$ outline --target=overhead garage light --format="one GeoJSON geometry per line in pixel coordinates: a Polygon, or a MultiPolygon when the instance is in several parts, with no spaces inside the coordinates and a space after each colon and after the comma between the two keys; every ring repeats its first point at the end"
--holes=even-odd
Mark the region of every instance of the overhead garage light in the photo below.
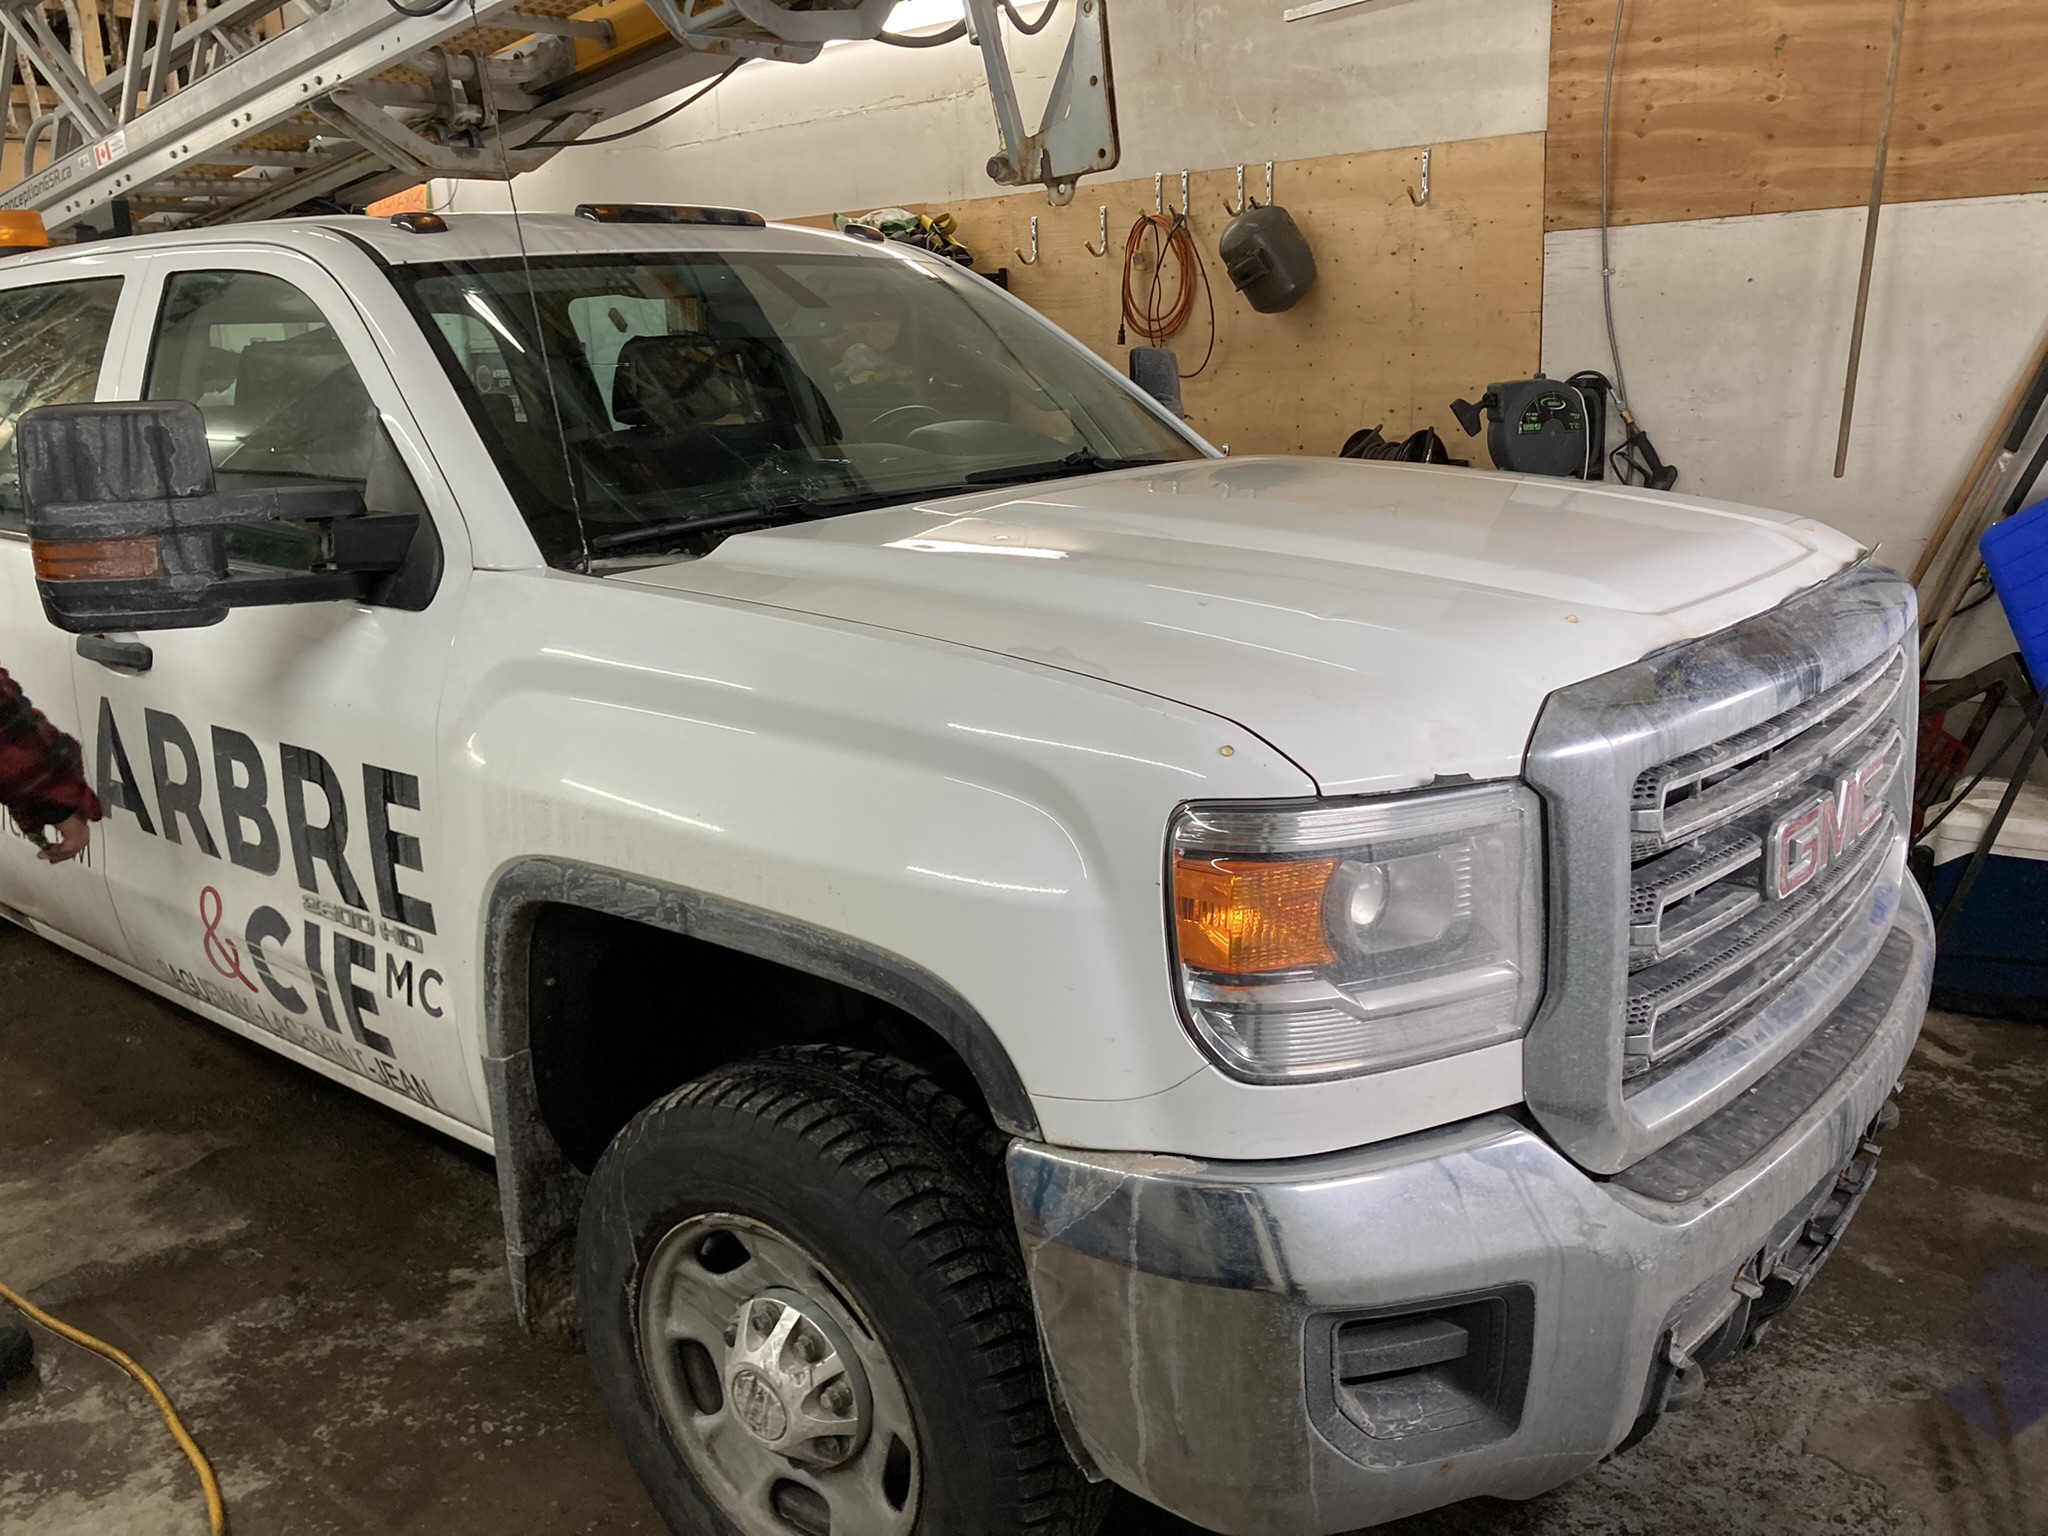
{"type": "MultiPolygon", "coordinates": [[[[964,20],[964,6],[961,0],[900,0],[889,16],[885,29],[892,34],[904,35],[934,32],[964,20]]],[[[856,39],[840,39],[827,43],[828,48],[856,39]]]]}
{"type": "Polygon", "coordinates": [[[1286,9],[1283,13],[1283,22],[1293,22],[1367,3],[1370,0],[1311,0],[1311,2],[1286,9]]]}
{"type": "Polygon", "coordinates": [[[894,33],[911,33],[941,29],[965,18],[962,0],[900,0],[890,15],[888,30],[894,33]]]}

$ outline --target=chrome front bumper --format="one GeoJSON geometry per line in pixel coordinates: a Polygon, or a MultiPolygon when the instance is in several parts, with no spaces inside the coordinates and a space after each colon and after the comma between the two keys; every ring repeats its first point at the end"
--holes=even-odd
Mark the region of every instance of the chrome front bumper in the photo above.
{"type": "Polygon", "coordinates": [[[1593,1179],[1520,1119],[1503,1113],[1360,1150],[1281,1163],[1227,1163],[1016,1144],[1008,1170],[1050,1365],[1081,1449],[1109,1479],[1201,1525],[1234,1536],[1301,1536],[1346,1531],[1481,1494],[1525,1499],[1594,1465],[1693,1373],[1690,1354],[1712,1361],[1761,1335],[1750,1322],[1791,1298],[1826,1257],[1868,1183],[1870,1130],[1902,1075],[1923,1017],[1934,955],[1931,923],[1916,887],[1906,882],[1882,953],[1798,1053],[1704,1126],[1612,1180],[1593,1179]],[[1460,1424],[1426,1393],[1411,1396],[1412,1413],[1361,1419],[1336,1383],[1340,1326],[1414,1312],[1481,1319],[1498,1300],[1496,1414],[1460,1424]]]}

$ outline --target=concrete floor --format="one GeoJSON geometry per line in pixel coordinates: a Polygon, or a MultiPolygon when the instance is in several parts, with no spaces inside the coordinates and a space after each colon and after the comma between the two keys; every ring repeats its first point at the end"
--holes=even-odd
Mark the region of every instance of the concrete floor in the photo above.
{"type": "MultiPolygon", "coordinates": [[[[0,932],[0,1279],[143,1359],[174,1394],[222,1472],[238,1536],[659,1532],[660,1526],[611,1441],[581,1358],[528,1343],[510,1318],[488,1162],[13,930],[0,932]]],[[[1406,1536],[1488,1531],[1528,1536],[1840,1531],[1857,1535],[2048,1532],[2048,1031],[1934,1015],[1876,1189],[1835,1264],[1763,1349],[1719,1373],[1703,1404],[1621,1459],[1532,1504],[1475,1504],[1387,1528],[1406,1536]]],[[[140,1393],[104,1363],[40,1338],[40,1379],[0,1394],[0,1531],[10,1536],[173,1536],[206,1528],[193,1480],[140,1393]]],[[[1115,1536],[1184,1536],[1195,1529],[1129,1504],[1110,1523],[1115,1536]]]]}

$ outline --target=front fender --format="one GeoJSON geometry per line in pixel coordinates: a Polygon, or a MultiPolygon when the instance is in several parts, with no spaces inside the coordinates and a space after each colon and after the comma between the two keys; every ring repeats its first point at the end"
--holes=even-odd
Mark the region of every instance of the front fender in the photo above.
{"type": "Polygon", "coordinates": [[[445,732],[451,854],[486,887],[523,860],[548,859],[752,909],[938,978],[992,1034],[1033,1100],[1131,1100],[1169,1090],[1206,1066],[1174,1010],[1164,932],[1162,853],[1166,824],[1182,800],[1311,794],[1308,777],[1256,736],[1211,714],[1035,664],[759,606],[555,573],[478,573],[465,621],[445,732]]]}
{"type": "Polygon", "coordinates": [[[1174,1009],[1164,935],[1162,852],[1167,821],[1182,800],[1309,794],[1308,777],[1249,731],[1200,711],[1032,663],[742,603],[535,571],[477,573],[455,660],[443,735],[450,857],[491,894],[473,921],[483,1000],[479,1043],[521,1311],[542,1324],[568,1314],[568,1244],[583,1181],[548,1135],[533,1088],[525,1012],[526,942],[534,912],[551,901],[594,908],[768,958],[878,996],[924,1022],[964,1059],[1005,1129],[1059,1141],[1064,1128],[1045,1109],[1148,1098],[1207,1072],[1174,1009]]]}

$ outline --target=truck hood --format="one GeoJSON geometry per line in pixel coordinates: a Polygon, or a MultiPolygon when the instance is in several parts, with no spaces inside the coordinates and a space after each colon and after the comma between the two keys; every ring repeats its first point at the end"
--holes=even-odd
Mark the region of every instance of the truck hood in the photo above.
{"type": "Polygon", "coordinates": [[[984,650],[1134,688],[1213,713],[1263,738],[1298,763],[1327,795],[1407,787],[1457,773],[1485,779],[1518,773],[1530,729],[1548,693],[1760,611],[1844,568],[1860,553],[1854,542],[1822,526],[1756,510],[1622,488],[1447,468],[1299,458],[1201,460],[914,504],[733,537],[708,557],[634,571],[617,579],[848,621],[984,650]]]}

